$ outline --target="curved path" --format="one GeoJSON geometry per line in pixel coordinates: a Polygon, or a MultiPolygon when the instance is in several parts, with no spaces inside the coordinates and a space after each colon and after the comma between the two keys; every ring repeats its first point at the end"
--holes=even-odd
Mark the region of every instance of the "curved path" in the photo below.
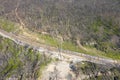
{"type": "Polygon", "coordinates": [[[85,54],[71,51],[66,50],[62,50],[62,52],[59,52],[58,49],[57,49],[53,47],[41,44],[37,42],[32,42],[34,41],[28,40],[26,37],[26,39],[20,36],[16,36],[15,34],[6,32],[6,31],[0,29],[0,35],[6,38],[8,38],[15,42],[16,43],[23,46],[30,47],[31,47],[36,50],[42,53],[46,54],[51,57],[55,58],[59,58],[61,60],[72,61],[76,62],[85,61],[89,61],[94,63],[103,64],[109,64],[113,66],[117,66],[116,65],[120,66],[120,61],[110,59],[104,58],[102,58],[98,57],[85,54]]]}

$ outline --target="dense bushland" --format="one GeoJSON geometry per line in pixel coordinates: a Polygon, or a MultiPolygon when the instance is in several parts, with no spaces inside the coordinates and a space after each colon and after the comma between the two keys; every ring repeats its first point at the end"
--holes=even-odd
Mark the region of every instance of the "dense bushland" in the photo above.
{"type": "Polygon", "coordinates": [[[68,1],[60,0],[16,0],[12,1],[8,0],[1,0],[0,5],[0,15],[8,20],[19,23],[19,21],[16,17],[14,10],[16,9],[18,3],[19,3],[17,11],[22,20],[25,24],[26,27],[30,30],[36,32],[40,34],[43,32],[47,32],[50,36],[55,37],[61,36],[64,41],[68,41],[80,47],[81,45],[87,47],[95,48],[106,53],[110,53],[106,55],[114,56],[110,54],[112,54],[119,55],[120,51],[120,1],[118,0],[92,0],[66,0],[68,1]]]}
{"type": "Polygon", "coordinates": [[[73,65],[71,69],[75,74],[76,75],[76,79],[77,79],[81,78],[81,74],[87,75],[86,76],[84,80],[119,80],[120,78],[120,66],[116,65],[118,66],[113,66],[109,64],[104,65],[100,64],[97,64],[89,62],[83,61],[84,62],[80,62],[73,65]]]}
{"type": "Polygon", "coordinates": [[[25,46],[27,47],[17,45],[17,44],[12,41],[8,39],[6,39],[0,36],[0,79],[2,80],[11,79],[9,78],[13,79],[11,78],[18,80],[27,80],[25,79],[35,80],[40,77],[41,73],[44,68],[51,60],[51,59],[44,55],[43,55],[29,47],[25,46]]]}

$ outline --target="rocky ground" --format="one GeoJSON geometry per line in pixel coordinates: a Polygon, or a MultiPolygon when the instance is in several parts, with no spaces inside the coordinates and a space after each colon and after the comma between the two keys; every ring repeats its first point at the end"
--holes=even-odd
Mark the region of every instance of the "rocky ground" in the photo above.
{"type": "MultiPolygon", "coordinates": [[[[42,77],[42,79],[40,80],[76,80],[75,74],[72,72],[69,66],[69,62],[61,61],[56,61],[58,62],[54,62],[48,65],[44,71],[42,77]]],[[[77,80],[81,80],[85,77],[83,76],[85,75],[81,74],[81,79],[77,79],[77,80]]]]}

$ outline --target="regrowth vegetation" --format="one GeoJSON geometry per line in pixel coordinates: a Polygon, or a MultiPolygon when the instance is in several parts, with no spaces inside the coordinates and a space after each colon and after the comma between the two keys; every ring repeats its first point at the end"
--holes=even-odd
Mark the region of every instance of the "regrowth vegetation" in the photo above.
{"type": "MultiPolygon", "coordinates": [[[[120,9],[120,1],[118,0],[90,0],[66,0],[68,1],[62,0],[15,0],[11,1],[7,0],[1,0],[0,5],[0,15],[9,21],[11,21],[15,23],[20,23],[20,21],[15,14],[15,10],[17,6],[17,12],[19,16],[25,25],[25,27],[29,29],[31,31],[37,33],[41,35],[44,32],[50,35],[45,36],[47,35],[42,35],[42,37],[45,41],[45,43],[56,47],[60,44],[61,40],[59,38],[57,41],[54,39],[61,35],[63,41],[62,46],[63,49],[67,49],[69,50],[87,53],[92,54],[99,56],[101,55],[109,57],[116,59],[120,59],[120,9]],[[87,50],[87,51],[83,48],[84,46],[87,50]],[[16,5],[19,4],[18,6],[16,5]]],[[[6,24],[7,20],[5,23],[1,22],[2,28],[6,28],[7,30],[11,30],[11,26],[15,26],[6,24]]]]}
{"type": "Polygon", "coordinates": [[[84,62],[80,62],[78,63],[73,65],[71,69],[72,69],[72,70],[75,74],[76,75],[76,79],[82,78],[80,77],[82,73],[83,74],[85,75],[85,79],[82,80],[119,80],[120,78],[120,67],[119,66],[113,67],[112,65],[108,64],[105,65],[97,64],[89,62],[83,61],[84,62]]]}
{"type": "Polygon", "coordinates": [[[8,32],[13,32],[20,27],[16,26],[18,25],[13,22],[9,20],[5,19],[1,17],[0,18],[0,29],[2,29],[8,32]]]}
{"type": "Polygon", "coordinates": [[[1,42],[0,47],[0,79],[3,80],[10,78],[14,78],[14,79],[16,78],[18,80],[24,80],[29,79],[31,80],[39,78],[41,74],[41,72],[48,63],[50,63],[51,59],[44,55],[42,55],[38,52],[32,49],[32,48],[20,46],[15,43],[12,41],[8,39],[6,39],[0,36],[0,44],[1,42]]]}

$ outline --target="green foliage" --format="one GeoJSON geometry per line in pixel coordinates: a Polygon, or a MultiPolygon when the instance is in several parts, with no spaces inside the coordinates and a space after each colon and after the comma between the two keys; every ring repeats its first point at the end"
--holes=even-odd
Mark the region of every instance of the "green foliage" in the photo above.
{"type": "Polygon", "coordinates": [[[49,63],[51,62],[51,59],[46,57],[44,54],[44,56],[40,54],[41,53],[35,51],[31,48],[24,49],[26,48],[22,46],[20,46],[16,44],[12,41],[8,39],[1,37],[0,38],[1,42],[0,46],[3,48],[0,48],[0,56],[3,56],[2,60],[4,64],[2,65],[0,65],[0,79],[4,79],[11,78],[13,76],[17,78],[21,78],[20,77],[22,74],[25,79],[32,77],[32,79],[37,79],[40,75],[39,73],[45,68],[41,68],[44,66],[44,67],[49,63]],[[30,74],[27,74],[28,73],[30,74]],[[33,75],[35,76],[32,76],[33,75]]]}
{"type": "Polygon", "coordinates": [[[8,32],[11,32],[16,30],[16,28],[18,28],[15,23],[12,22],[8,20],[4,19],[0,17],[0,28],[8,32]]]}
{"type": "Polygon", "coordinates": [[[119,80],[120,78],[120,68],[116,66],[117,67],[113,66],[112,66],[108,64],[104,65],[100,64],[96,64],[91,62],[85,61],[81,61],[83,62],[80,62],[73,65],[76,66],[76,71],[74,72],[79,78],[82,73],[85,75],[87,75],[85,79],[82,80],[101,80],[105,79],[106,80],[110,80],[108,79],[114,80],[115,77],[119,78],[116,80],[119,80]]]}
{"type": "MultiPolygon", "coordinates": [[[[98,50],[105,52],[107,54],[103,54],[109,56],[110,58],[110,55],[113,59],[112,55],[116,55],[115,53],[119,53],[120,52],[119,50],[119,46],[116,46],[120,43],[118,41],[117,43],[120,33],[119,34],[120,29],[118,23],[115,22],[113,18],[104,18],[106,19],[99,17],[96,18],[96,19],[92,24],[90,28],[90,30],[92,33],[91,32],[92,37],[91,37],[93,41],[96,41],[96,43],[94,47],[98,50]],[[113,50],[116,48],[118,50],[113,50]],[[115,39],[114,40],[114,41],[111,40],[115,39]],[[117,37],[114,37],[115,36],[117,37]]],[[[120,55],[118,55],[116,56],[120,56],[120,55]]],[[[115,56],[114,60],[116,58],[115,56]]],[[[119,57],[118,58],[119,60],[119,57]]]]}
{"type": "Polygon", "coordinates": [[[59,42],[57,41],[58,40],[48,35],[43,35],[39,34],[39,38],[44,40],[45,41],[45,45],[46,44],[57,47],[59,44],[59,42]]]}
{"type": "Polygon", "coordinates": [[[91,26],[91,28],[92,28],[94,32],[98,32],[100,27],[101,25],[102,27],[102,23],[100,19],[98,18],[96,21],[95,20],[91,26]]]}
{"type": "MultiPolygon", "coordinates": [[[[33,2],[34,1],[30,0],[28,1],[24,1],[25,4],[20,4],[21,8],[20,6],[18,10],[20,18],[25,22],[26,26],[26,28],[30,29],[31,31],[40,32],[45,31],[51,35],[60,35],[62,36],[64,40],[62,48],[74,51],[83,52],[87,53],[88,54],[95,54],[95,51],[86,51],[75,46],[79,46],[77,45],[73,45],[76,44],[76,38],[78,38],[83,46],[89,46],[85,44],[95,42],[97,43],[94,45],[89,45],[90,47],[95,48],[98,50],[96,53],[97,54],[98,51],[104,53],[108,54],[109,53],[118,53],[120,52],[119,48],[120,48],[119,36],[120,38],[119,10],[119,5],[112,5],[115,4],[119,4],[119,0],[114,1],[112,0],[108,2],[108,0],[103,0],[99,2],[98,0],[95,2],[94,1],[89,2],[89,0],[84,1],[78,0],[74,0],[70,2],[68,1],[62,1],[58,0],[58,1],[51,0],[43,1],[37,0],[33,2]],[[114,39],[114,36],[118,37],[114,39]],[[43,7],[39,7],[39,5],[41,6],[43,7]],[[28,4],[33,3],[30,5],[28,4]],[[69,42],[66,41],[71,41],[69,42]],[[94,6],[93,4],[94,2],[94,6]]],[[[0,3],[0,13],[2,17],[0,20],[0,28],[10,32],[10,31],[14,31],[15,24],[12,22],[10,21],[19,22],[17,21],[16,20],[16,16],[13,15],[15,14],[8,13],[6,12],[12,11],[13,8],[12,8],[8,5],[13,5],[12,7],[15,7],[16,1],[12,2],[8,0],[6,2],[6,4],[10,4],[5,6],[3,3],[0,3]],[[5,20],[8,19],[12,21],[5,20]],[[5,19],[3,19],[3,15],[5,19]],[[7,16],[5,15],[8,14],[7,16]]],[[[44,43],[53,46],[57,47],[60,46],[60,41],[56,40],[56,38],[53,39],[51,36],[45,35],[40,35],[40,39],[41,38],[46,42],[42,42],[44,43]]],[[[2,48],[1,45],[0,48],[2,48]]]]}

